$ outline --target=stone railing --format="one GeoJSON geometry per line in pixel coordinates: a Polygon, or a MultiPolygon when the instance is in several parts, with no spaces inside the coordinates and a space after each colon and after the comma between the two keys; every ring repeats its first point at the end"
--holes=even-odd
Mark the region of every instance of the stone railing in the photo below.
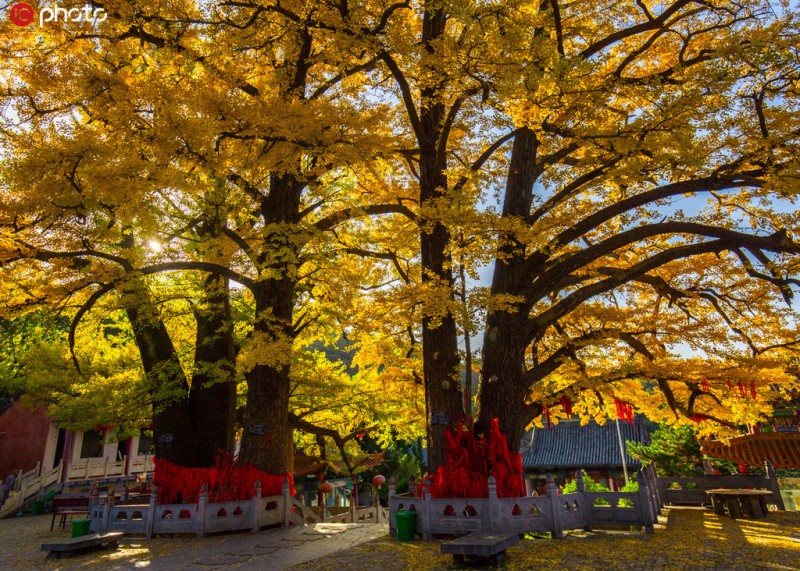
{"type": "Polygon", "coordinates": [[[17,515],[23,508],[26,502],[33,499],[43,490],[49,486],[60,482],[60,477],[62,468],[62,464],[60,463],[50,470],[40,471],[40,464],[33,470],[21,475],[17,480],[18,486],[15,485],[15,491],[0,507],[0,519],[13,515],[17,515]]]}
{"type": "Polygon", "coordinates": [[[28,486],[39,478],[41,474],[41,461],[38,461],[35,467],[27,472],[23,473],[20,470],[17,476],[14,489],[18,491],[22,489],[23,486],[28,485],[28,486]]]}
{"type": "Polygon", "coordinates": [[[561,538],[565,530],[576,529],[591,530],[594,524],[614,524],[642,526],[649,533],[653,533],[658,509],[658,501],[655,487],[645,471],[639,472],[639,492],[586,492],[581,470],[577,472],[577,493],[560,494],[551,475],[547,477],[546,495],[536,497],[498,498],[494,476],[489,478],[489,498],[460,499],[431,498],[429,479],[423,482],[421,497],[416,497],[414,488],[408,494],[396,495],[394,485],[389,483],[390,532],[395,533],[396,513],[400,510],[416,511],[416,530],[427,541],[435,534],[463,534],[475,531],[494,533],[551,533],[554,538],[561,538]]]}
{"type": "Polygon", "coordinates": [[[294,501],[290,494],[288,480],[284,480],[281,495],[262,497],[259,482],[254,487],[254,498],[249,500],[209,503],[205,485],[197,503],[187,504],[169,504],[157,505],[157,488],[154,487],[148,504],[135,505],[131,504],[116,505],[114,496],[110,494],[104,503],[95,494],[90,501],[90,531],[97,533],[116,531],[132,534],[143,534],[149,539],[155,534],[193,534],[199,537],[212,533],[248,530],[254,533],[266,526],[280,524],[284,527],[291,525],[303,525],[305,521],[299,510],[293,510],[294,501]]]}
{"type": "Polygon", "coordinates": [[[152,456],[148,455],[143,457],[131,457],[129,464],[129,474],[134,474],[154,472],[155,468],[152,456]]]}
{"type": "Polygon", "coordinates": [[[775,505],[778,510],[785,510],[784,503],[775,472],[771,462],[765,461],[765,476],[739,475],[713,475],[693,477],[658,477],[658,491],[664,504],[711,505],[707,490],[720,488],[741,489],[761,489],[770,491],[774,494],[771,499],[767,499],[767,503],[775,505]]]}
{"type": "Polygon", "coordinates": [[[125,471],[126,459],[124,456],[121,460],[115,460],[107,457],[105,458],[94,458],[82,459],[71,462],[68,468],[67,479],[72,480],[124,475],[125,471]]]}
{"type": "Polygon", "coordinates": [[[363,506],[357,507],[353,504],[341,513],[333,515],[324,515],[319,520],[328,523],[388,523],[388,510],[379,505],[377,495],[375,495],[375,500],[372,506],[363,506]]]}

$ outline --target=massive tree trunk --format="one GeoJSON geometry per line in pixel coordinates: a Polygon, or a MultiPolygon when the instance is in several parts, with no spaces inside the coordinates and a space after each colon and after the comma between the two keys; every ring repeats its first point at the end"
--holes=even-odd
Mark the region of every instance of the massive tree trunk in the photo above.
{"type": "Polygon", "coordinates": [[[195,355],[195,366],[189,400],[197,441],[197,464],[202,467],[213,466],[217,452],[221,450],[230,454],[234,452],[234,428],[236,397],[235,364],[236,355],[234,346],[228,280],[218,275],[210,274],[204,278],[203,289],[204,297],[194,310],[197,327],[195,355]]]}
{"type": "MultiPolygon", "coordinates": [[[[525,336],[530,308],[526,303],[518,303],[515,307],[502,311],[493,311],[488,315],[483,343],[482,383],[480,389],[480,412],[476,427],[477,431],[485,434],[492,419],[498,418],[501,431],[507,436],[510,451],[517,451],[525,427],[541,408],[537,405],[526,407],[526,397],[529,385],[526,379],[525,336]]],[[[527,223],[531,215],[533,185],[539,173],[536,164],[538,142],[533,131],[523,127],[515,137],[511,156],[502,216],[506,218],[516,217],[527,223]]],[[[526,258],[526,247],[511,234],[504,240],[495,263],[491,291],[492,296],[504,294],[522,297],[535,269],[535,260],[526,258]]]]}
{"type": "MultiPolygon", "coordinates": [[[[464,415],[459,369],[460,360],[458,350],[456,322],[451,311],[441,318],[433,319],[426,315],[423,319],[423,367],[426,397],[428,468],[431,473],[446,461],[445,432],[448,427],[452,428],[464,415]],[[438,415],[447,415],[447,420],[438,415]]],[[[448,181],[446,175],[446,145],[440,143],[442,138],[447,136],[443,131],[445,108],[441,91],[444,85],[434,85],[420,90],[420,123],[423,136],[420,141],[420,202],[422,206],[431,205],[438,199],[446,197],[448,181]]],[[[421,232],[421,256],[424,283],[447,289],[448,298],[453,298],[454,281],[449,250],[451,238],[449,230],[438,220],[433,220],[431,230],[421,232]]],[[[422,41],[427,51],[434,56],[437,42],[444,36],[448,16],[442,11],[426,5],[423,21],[422,41]]]]}
{"type": "Polygon", "coordinates": [[[241,460],[270,473],[277,474],[286,472],[288,468],[286,451],[290,445],[291,431],[288,418],[290,387],[289,379],[292,335],[291,330],[291,306],[288,317],[275,310],[287,304],[277,302],[277,297],[286,297],[285,292],[271,290],[268,284],[262,284],[256,294],[256,316],[255,337],[263,341],[265,348],[265,358],[270,362],[254,366],[246,375],[248,390],[241,454],[241,460]]]}
{"type": "Polygon", "coordinates": [[[125,292],[136,296],[138,301],[135,306],[127,308],[126,312],[132,326],[136,343],[140,353],[152,401],[155,454],[157,458],[169,461],[182,466],[197,466],[197,442],[188,400],[188,383],[169,335],[155,308],[147,296],[144,286],[140,284],[136,292],[125,292]]]}
{"type": "Polygon", "coordinates": [[[292,431],[289,425],[290,367],[293,342],[295,337],[293,318],[300,261],[298,240],[292,235],[299,221],[300,201],[303,185],[291,174],[270,176],[270,190],[261,207],[262,215],[268,228],[274,228],[266,233],[258,262],[265,276],[256,283],[254,293],[256,308],[254,327],[254,343],[263,353],[260,357],[261,362],[246,373],[248,393],[242,442],[241,459],[267,472],[277,474],[288,470],[288,457],[286,452],[291,446],[292,431]]]}

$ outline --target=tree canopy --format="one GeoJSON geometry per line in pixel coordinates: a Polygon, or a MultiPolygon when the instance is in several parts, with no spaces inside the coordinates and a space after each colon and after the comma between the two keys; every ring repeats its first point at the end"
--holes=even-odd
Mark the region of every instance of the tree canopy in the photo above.
{"type": "MultiPolygon", "coordinates": [[[[242,438],[242,459],[275,474],[286,470],[296,428],[318,443],[332,438],[342,451],[366,428],[411,439],[425,427],[431,470],[444,463],[444,431],[464,415],[463,359],[458,336],[483,330],[476,426],[480,433],[497,417],[513,451],[528,424],[573,413],[602,420],[621,403],[665,423],[697,423],[701,433],[723,432],[760,418],[797,381],[784,370],[800,343],[794,296],[798,288],[797,196],[800,166],[798,16],[790,4],[758,0],[589,3],[409,0],[206,2],[106,2],[107,19],[96,24],[52,22],[20,28],[4,20],[0,185],[0,317],[14,319],[43,307],[71,321],[66,343],[74,362],[68,376],[102,391],[96,362],[80,368],[82,344],[101,346],[80,328],[95,314],[114,311],[129,339],[116,358],[140,357],[129,386],[143,386],[158,436],[180,435],[197,450],[231,447],[235,428],[242,438]],[[353,361],[347,367],[324,357],[315,341],[334,345],[347,338],[353,361]]],[[[185,462],[205,463],[195,451],[185,462]]]]}

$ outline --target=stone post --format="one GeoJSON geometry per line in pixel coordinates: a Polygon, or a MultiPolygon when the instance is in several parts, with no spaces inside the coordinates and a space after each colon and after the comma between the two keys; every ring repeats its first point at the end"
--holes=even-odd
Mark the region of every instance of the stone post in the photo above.
{"type": "Polygon", "coordinates": [[[261,491],[261,486],[260,481],[254,481],[254,497],[252,501],[251,531],[251,533],[258,533],[260,530],[260,526],[259,517],[262,512],[261,491]]]}
{"type": "Polygon", "coordinates": [[[289,523],[292,504],[292,499],[290,491],[289,478],[285,477],[282,484],[281,495],[282,495],[283,517],[282,527],[289,527],[289,523]]]}
{"type": "Polygon", "coordinates": [[[641,470],[637,477],[639,487],[638,496],[639,512],[645,528],[645,531],[649,534],[654,534],[654,527],[655,517],[647,482],[646,477],[643,470],[641,470]]]}
{"type": "Polygon", "coordinates": [[[431,512],[432,495],[430,489],[431,481],[428,477],[423,480],[422,491],[423,507],[421,511],[422,513],[417,512],[417,524],[421,526],[424,541],[432,541],[432,536],[430,528],[431,520],[430,512],[431,512]]]}
{"type": "Polygon", "coordinates": [[[778,483],[775,471],[771,461],[767,460],[765,462],[765,467],[766,475],[769,480],[770,489],[773,493],[773,500],[778,510],[785,511],[785,506],[780,491],[779,483],[778,483]]]}
{"type": "MultiPolygon", "coordinates": [[[[90,487],[89,500],[90,518],[92,511],[92,505],[97,506],[96,508],[99,512],[99,506],[100,502],[99,497],[99,492],[94,484],[90,487]]],[[[103,517],[103,522],[99,525],[104,528],[99,531],[104,532],[108,530],[103,527],[105,520],[103,517]]],[[[105,507],[104,505],[103,516],[105,515],[105,507]]]]}
{"type": "Polygon", "coordinates": [[[198,501],[198,506],[196,514],[197,520],[197,530],[196,534],[198,538],[204,537],[206,508],[208,501],[208,484],[203,484],[198,501]]]}
{"type": "Polygon", "coordinates": [[[653,511],[654,517],[661,513],[661,505],[654,465],[652,462],[644,468],[649,492],[651,497],[651,501],[653,506],[653,511]]]}
{"type": "Polygon", "coordinates": [[[155,517],[156,506],[158,494],[158,487],[154,486],[151,490],[148,513],[147,511],[145,530],[146,539],[152,539],[153,528],[155,517]]]}
{"type": "Polygon", "coordinates": [[[584,525],[583,530],[588,532],[592,531],[592,523],[591,518],[592,510],[592,506],[586,494],[585,482],[583,476],[583,469],[578,469],[576,475],[576,485],[579,496],[581,515],[584,525]]]}
{"type": "MultiPolygon", "coordinates": [[[[495,532],[495,511],[500,512],[498,508],[498,501],[496,480],[492,473],[490,474],[488,480],[488,522],[486,522],[488,526],[488,530],[491,534],[495,532]]],[[[502,521],[498,519],[498,525],[502,526],[502,521]]],[[[481,518],[485,518],[485,514],[481,514],[481,518]]],[[[501,518],[504,517],[498,513],[501,518]]],[[[488,531],[483,529],[480,531],[488,531]]]]}
{"type": "Polygon", "coordinates": [[[417,491],[416,488],[416,479],[412,474],[409,478],[408,482],[409,488],[409,494],[412,496],[416,496],[417,491]]]}
{"type": "MultiPolygon", "coordinates": [[[[390,535],[394,536],[397,534],[395,517],[396,512],[396,507],[399,503],[395,500],[396,492],[396,485],[394,477],[390,477],[388,481],[389,522],[390,535]]],[[[379,506],[379,499],[378,504],[379,506]]]]}
{"type": "Polygon", "coordinates": [[[115,503],[115,498],[114,493],[110,491],[106,498],[106,502],[104,507],[103,518],[102,531],[103,533],[111,531],[111,512],[113,507],[115,503]]]}
{"type": "Polygon", "coordinates": [[[553,478],[552,474],[548,474],[546,480],[546,495],[549,499],[553,521],[552,535],[554,539],[563,539],[563,530],[562,515],[564,512],[562,502],[553,478]]]}

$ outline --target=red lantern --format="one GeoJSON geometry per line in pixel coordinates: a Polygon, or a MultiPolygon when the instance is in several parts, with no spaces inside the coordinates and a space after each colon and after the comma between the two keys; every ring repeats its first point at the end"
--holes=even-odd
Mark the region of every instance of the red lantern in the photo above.
{"type": "Polygon", "coordinates": [[[329,493],[333,492],[334,488],[333,484],[327,481],[325,481],[319,485],[319,491],[326,494],[329,493]]]}
{"type": "Polygon", "coordinates": [[[707,378],[703,377],[701,381],[701,390],[704,392],[709,392],[710,388],[709,382],[707,378]]]}
{"type": "Polygon", "coordinates": [[[372,478],[373,485],[374,484],[379,490],[383,484],[385,483],[385,477],[382,475],[377,475],[372,478]]]}

